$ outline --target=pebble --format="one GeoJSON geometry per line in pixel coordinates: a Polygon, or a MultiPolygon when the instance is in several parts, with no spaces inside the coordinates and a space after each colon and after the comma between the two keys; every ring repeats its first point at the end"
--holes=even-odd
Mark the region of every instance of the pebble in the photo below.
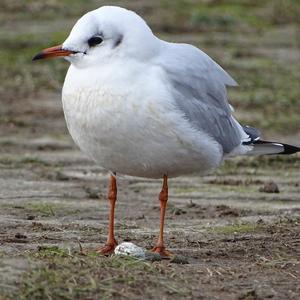
{"type": "Polygon", "coordinates": [[[170,263],[181,264],[189,264],[188,258],[184,256],[180,255],[175,255],[175,256],[171,258],[170,263]]]}
{"type": "Polygon", "coordinates": [[[117,255],[131,256],[136,258],[145,259],[145,253],[146,251],[142,248],[130,242],[123,242],[115,248],[114,253],[117,255]]]}
{"type": "Polygon", "coordinates": [[[149,251],[148,250],[145,254],[145,258],[146,260],[151,262],[160,261],[162,260],[162,256],[161,258],[160,254],[151,252],[149,251]]]}
{"type": "MultiPolygon", "coordinates": [[[[123,242],[115,248],[114,252],[116,256],[117,255],[129,256],[141,259],[152,262],[158,261],[162,261],[162,256],[161,258],[160,254],[151,252],[144,249],[130,242],[123,242]]],[[[184,256],[180,255],[175,255],[170,258],[170,263],[181,264],[189,264],[188,258],[184,256]]]]}
{"type": "Polygon", "coordinates": [[[264,186],[259,189],[259,192],[272,193],[278,193],[280,192],[279,189],[278,185],[273,181],[269,181],[264,184],[264,186]]]}

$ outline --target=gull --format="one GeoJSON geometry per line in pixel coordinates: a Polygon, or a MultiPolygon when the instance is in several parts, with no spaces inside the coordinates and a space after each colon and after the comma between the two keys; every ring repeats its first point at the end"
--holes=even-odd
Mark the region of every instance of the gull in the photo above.
{"type": "Polygon", "coordinates": [[[300,151],[298,147],[281,143],[260,140],[260,134],[257,129],[239,124],[232,114],[233,110],[227,99],[227,86],[237,86],[235,80],[204,52],[189,44],[167,42],[156,37],[143,19],[133,11],[114,6],[103,6],[86,14],[79,19],[62,45],[48,48],[36,55],[33,60],[55,57],[63,57],[71,63],[64,82],[62,93],[63,109],[68,129],[74,141],[80,149],[99,165],[111,173],[108,194],[110,207],[107,243],[97,251],[105,255],[112,254],[117,244],[114,233],[114,215],[117,196],[117,174],[157,179],[163,179],[162,189],[159,195],[160,207],[160,226],[158,240],[152,251],[158,253],[163,257],[168,257],[172,254],[165,246],[163,233],[166,208],[168,197],[168,178],[195,173],[203,175],[217,168],[225,159],[239,155],[290,154],[300,151]]]}

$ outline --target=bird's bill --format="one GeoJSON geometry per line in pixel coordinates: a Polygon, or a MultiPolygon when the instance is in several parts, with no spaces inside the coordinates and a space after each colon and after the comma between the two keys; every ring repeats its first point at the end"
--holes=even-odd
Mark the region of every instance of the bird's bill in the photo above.
{"type": "Polygon", "coordinates": [[[61,44],[57,46],[52,47],[42,50],[41,52],[34,56],[32,60],[34,61],[35,60],[51,58],[58,57],[65,57],[70,55],[76,53],[75,51],[67,50],[63,49],[61,44]]]}

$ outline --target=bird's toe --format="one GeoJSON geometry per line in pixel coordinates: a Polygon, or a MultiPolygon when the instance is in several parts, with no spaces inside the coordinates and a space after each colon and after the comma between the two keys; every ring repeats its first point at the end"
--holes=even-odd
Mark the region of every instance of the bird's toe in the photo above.
{"type": "Polygon", "coordinates": [[[160,254],[161,257],[164,258],[168,259],[172,257],[173,255],[171,251],[170,253],[170,251],[165,248],[167,247],[161,246],[155,246],[155,247],[151,249],[151,252],[160,254]]]}

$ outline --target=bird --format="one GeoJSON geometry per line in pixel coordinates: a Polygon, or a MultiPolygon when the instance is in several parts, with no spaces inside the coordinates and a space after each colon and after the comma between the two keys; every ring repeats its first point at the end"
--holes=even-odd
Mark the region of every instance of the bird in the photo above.
{"type": "Polygon", "coordinates": [[[227,93],[228,87],[237,85],[236,81],[217,63],[201,50],[191,44],[167,42],[157,37],[152,31],[143,18],[133,11],[118,6],[104,6],[84,14],[75,24],[66,40],[60,45],[44,49],[32,59],[36,60],[63,56],[70,64],[65,79],[62,91],[62,104],[67,127],[76,145],[88,156],[110,174],[108,196],[110,206],[107,241],[104,246],[99,248],[98,252],[104,255],[111,255],[117,245],[114,230],[114,218],[117,195],[117,174],[162,180],[162,187],[158,197],[160,205],[160,223],[158,239],[152,251],[166,258],[170,257],[174,254],[166,248],[164,240],[164,230],[165,216],[168,198],[168,178],[196,173],[202,176],[216,169],[227,158],[244,155],[283,154],[292,154],[300,151],[299,147],[282,143],[261,140],[259,130],[252,127],[241,125],[233,115],[233,109],[228,100],[227,93]]]}

